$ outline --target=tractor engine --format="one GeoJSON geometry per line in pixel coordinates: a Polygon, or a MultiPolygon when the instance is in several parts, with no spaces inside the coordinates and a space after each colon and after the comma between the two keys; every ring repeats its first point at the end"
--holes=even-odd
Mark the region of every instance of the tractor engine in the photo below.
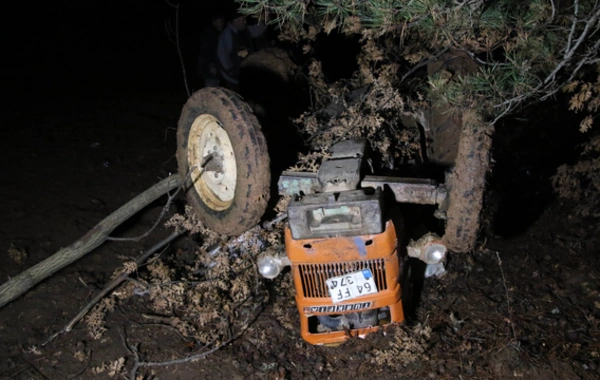
{"type": "MultiPolygon", "coordinates": [[[[285,232],[285,254],[263,253],[257,262],[260,273],[267,278],[275,278],[284,266],[291,266],[296,292],[296,300],[301,322],[301,337],[311,344],[336,345],[351,337],[364,337],[369,333],[389,324],[402,322],[404,318],[402,303],[401,276],[402,270],[398,248],[403,226],[393,224],[390,205],[384,205],[384,188],[392,194],[397,202],[406,201],[425,204],[443,204],[446,190],[429,181],[384,177],[362,177],[366,144],[365,140],[347,140],[330,147],[331,156],[321,164],[318,173],[284,173],[279,180],[279,193],[293,195],[287,210],[288,223],[285,232]]],[[[445,246],[435,235],[429,234],[407,248],[410,256],[417,257],[432,265],[440,263],[445,255],[445,246]]]]}
{"type": "MultiPolygon", "coordinates": [[[[400,269],[397,247],[397,237],[394,225],[391,220],[382,227],[383,231],[376,232],[370,231],[343,236],[324,237],[317,234],[307,237],[294,238],[292,229],[287,227],[285,235],[286,252],[291,264],[296,292],[296,301],[300,316],[302,337],[311,344],[334,344],[342,342],[350,336],[358,336],[362,337],[378,328],[392,322],[402,322],[404,318],[401,300],[401,291],[399,283],[400,269]]],[[[324,211],[334,212],[335,217],[324,218],[324,222],[334,229],[336,224],[343,224],[344,215],[336,212],[347,206],[328,204],[316,210],[303,210],[308,213],[324,211]]]]}

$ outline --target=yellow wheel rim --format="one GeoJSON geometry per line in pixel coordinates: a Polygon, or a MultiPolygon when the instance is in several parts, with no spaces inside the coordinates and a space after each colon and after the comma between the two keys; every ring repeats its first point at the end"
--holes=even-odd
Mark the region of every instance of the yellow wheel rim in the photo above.
{"type": "Polygon", "coordinates": [[[226,209],[233,203],[237,180],[237,172],[236,159],[230,139],[219,121],[214,116],[207,114],[202,114],[195,119],[190,129],[188,140],[188,168],[193,169],[190,175],[195,190],[205,204],[214,211],[221,211],[226,209]]]}

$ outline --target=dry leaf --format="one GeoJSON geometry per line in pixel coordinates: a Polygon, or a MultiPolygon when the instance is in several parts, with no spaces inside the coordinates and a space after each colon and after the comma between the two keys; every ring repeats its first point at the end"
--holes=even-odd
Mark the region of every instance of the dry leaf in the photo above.
{"type": "Polygon", "coordinates": [[[333,29],[337,26],[337,23],[335,19],[334,19],[324,23],[324,30],[327,35],[329,35],[333,29]]]}

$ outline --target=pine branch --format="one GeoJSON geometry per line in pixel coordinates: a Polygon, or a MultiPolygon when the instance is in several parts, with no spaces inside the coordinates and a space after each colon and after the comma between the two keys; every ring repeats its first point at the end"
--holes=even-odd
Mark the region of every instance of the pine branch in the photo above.
{"type": "Polygon", "coordinates": [[[242,8],[247,14],[269,12],[276,14],[275,22],[302,29],[305,25],[318,25],[328,31],[335,27],[344,32],[343,26],[358,19],[366,40],[384,35],[398,41],[399,53],[383,52],[387,60],[397,55],[405,68],[396,84],[405,86],[415,73],[439,57],[439,53],[450,47],[463,51],[482,68],[480,72],[465,78],[455,75],[447,81],[433,78],[421,81],[421,90],[426,89],[430,95],[445,99],[451,104],[462,107],[476,106],[490,120],[497,120],[530,101],[547,99],[567,83],[573,80],[590,65],[598,62],[597,56],[600,27],[600,4],[575,0],[567,6],[553,0],[532,0],[525,2],[514,0],[440,0],[418,1],[373,0],[367,1],[345,0],[242,0],[242,8]],[[407,67],[401,55],[426,50],[430,55],[407,67]]]}

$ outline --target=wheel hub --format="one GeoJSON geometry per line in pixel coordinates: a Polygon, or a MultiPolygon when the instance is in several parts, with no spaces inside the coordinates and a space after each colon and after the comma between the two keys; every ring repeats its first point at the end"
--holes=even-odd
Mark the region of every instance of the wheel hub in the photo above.
{"type": "Polygon", "coordinates": [[[188,167],[192,169],[191,178],[195,189],[206,205],[217,212],[228,208],[233,203],[237,180],[237,166],[232,144],[226,132],[222,127],[219,121],[214,116],[207,114],[202,114],[195,119],[191,127],[188,140],[188,167]]]}

